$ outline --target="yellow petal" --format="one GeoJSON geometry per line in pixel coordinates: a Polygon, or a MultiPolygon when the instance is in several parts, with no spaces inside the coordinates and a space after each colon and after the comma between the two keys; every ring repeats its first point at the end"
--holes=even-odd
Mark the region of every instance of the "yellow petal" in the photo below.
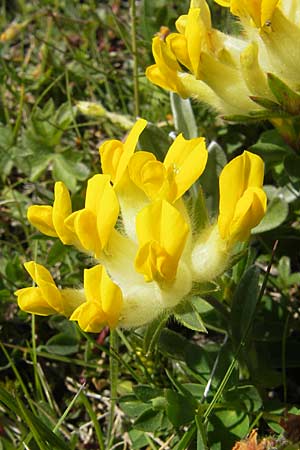
{"type": "Polygon", "coordinates": [[[248,239],[252,228],[259,224],[265,213],[266,209],[266,205],[267,201],[265,192],[261,188],[249,187],[245,192],[238,202],[236,206],[235,213],[231,223],[230,230],[230,236],[232,240],[244,241],[248,239]]]}
{"type": "Polygon", "coordinates": [[[230,7],[230,4],[231,0],[215,0],[216,3],[222,6],[226,7],[230,7]]]}
{"type": "Polygon", "coordinates": [[[191,63],[188,52],[187,44],[187,40],[185,36],[181,34],[177,33],[172,33],[167,37],[166,41],[167,43],[178,60],[182,65],[189,69],[191,69],[191,63]]]}
{"type": "Polygon", "coordinates": [[[121,289],[111,280],[106,271],[103,267],[101,278],[101,302],[103,311],[106,317],[107,322],[110,327],[115,327],[118,322],[123,304],[123,297],[121,289]]]}
{"type": "Polygon", "coordinates": [[[71,215],[70,215],[66,221],[66,225],[69,229],[73,229],[82,247],[89,252],[91,252],[96,255],[100,255],[103,248],[101,242],[98,232],[97,227],[97,218],[95,214],[91,211],[87,209],[82,209],[82,210],[75,212],[71,215]]]}
{"type": "Polygon", "coordinates": [[[218,223],[220,234],[223,239],[229,238],[231,231],[230,232],[231,223],[235,214],[236,207],[238,202],[248,188],[253,187],[261,188],[263,183],[264,165],[262,159],[258,156],[246,151],[243,154],[235,158],[225,166],[221,173],[219,180],[220,193],[219,214],[218,223]]]}
{"type": "Polygon", "coordinates": [[[177,93],[183,97],[187,97],[186,92],[181,82],[179,75],[181,69],[176,57],[167,43],[158,37],[154,37],[152,44],[152,50],[153,54],[156,64],[151,66],[147,68],[146,73],[147,78],[152,82],[164,88],[172,91],[177,93]]]}
{"type": "Polygon", "coordinates": [[[204,29],[204,25],[201,20],[200,12],[200,8],[190,8],[189,10],[187,22],[185,32],[187,39],[187,45],[189,57],[191,62],[192,70],[197,79],[199,77],[200,63],[200,56],[203,49],[207,50],[205,49],[205,40],[206,30],[204,29]]]}
{"type": "Polygon", "coordinates": [[[39,287],[43,297],[52,308],[57,312],[63,313],[62,301],[60,292],[55,283],[50,273],[46,268],[41,265],[34,262],[35,261],[25,262],[24,266],[27,271],[33,280],[37,285],[39,287]]]}
{"type": "Polygon", "coordinates": [[[52,215],[54,227],[60,239],[64,244],[68,245],[73,244],[74,240],[74,236],[70,231],[64,224],[65,219],[72,213],[72,206],[70,196],[68,190],[63,182],[55,182],[55,199],[53,205],[53,213],[52,215]]]}
{"type": "Polygon", "coordinates": [[[78,307],[73,313],[70,320],[77,320],[81,328],[86,331],[93,332],[98,332],[106,323],[111,327],[115,327],[119,319],[120,313],[123,303],[122,293],[119,287],[113,283],[107,274],[105,268],[100,264],[84,271],[84,288],[87,301],[78,307]]]}
{"type": "Polygon", "coordinates": [[[45,267],[33,261],[28,262],[24,263],[24,266],[34,282],[38,285],[42,283],[46,283],[55,284],[51,274],[50,273],[45,267]]]}
{"type": "Polygon", "coordinates": [[[39,231],[48,236],[56,237],[58,236],[55,230],[52,219],[52,215],[53,207],[44,205],[41,206],[37,205],[33,205],[28,208],[27,217],[30,223],[38,229],[39,231]]]}
{"type": "Polygon", "coordinates": [[[121,156],[123,152],[123,143],[118,140],[110,140],[105,142],[100,146],[99,151],[101,159],[102,172],[105,174],[109,174],[113,183],[115,182],[118,167],[121,156]]]}
{"type": "Polygon", "coordinates": [[[161,162],[156,160],[155,156],[152,153],[140,151],[133,155],[130,161],[129,168],[129,175],[132,180],[139,188],[143,190],[148,197],[152,200],[165,198],[167,199],[169,195],[169,184],[167,178],[167,173],[165,167],[161,162]]]}
{"type": "Polygon", "coordinates": [[[168,172],[173,172],[174,180],[176,187],[176,196],[171,200],[174,201],[181,197],[199,177],[204,171],[206,164],[208,155],[205,144],[205,140],[203,137],[187,140],[180,134],[175,140],[169,149],[164,161],[164,165],[168,172]]]}
{"type": "Polygon", "coordinates": [[[78,321],[78,324],[83,331],[88,332],[93,332],[95,333],[100,332],[105,325],[106,321],[104,314],[100,306],[97,302],[92,301],[90,302],[86,302],[80,305],[73,313],[70,318],[70,320],[78,321]]]}
{"type": "Polygon", "coordinates": [[[17,290],[15,294],[18,298],[18,304],[20,309],[28,313],[40,315],[45,316],[58,312],[53,308],[51,306],[43,296],[42,289],[35,287],[28,287],[30,288],[25,288],[17,290]]]}
{"type": "Polygon", "coordinates": [[[90,269],[84,269],[84,287],[86,298],[88,302],[94,301],[99,303],[101,306],[101,279],[103,270],[105,270],[102,265],[98,264],[90,269]]]}
{"type": "MultiPolygon", "coordinates": [[[[137,216],[136,221],[136,228],[139,245],[139,250],[135,261],[135,265],[138,272],[142,272],[145,265],[145,260],[148,260],[147,264],[154,265],[148,273],[160,273],[163,277],[169,281],[175,278],[177,269],[178,262],[184,248],[189,228],[184,219],[177,209],[164,200],[157,201],[144,208],[137,216]],[[162,268],[166,268],[169,266],[172,270],[168,270],[161,274],[162,268]],[[145,250],[149,254],[145,256],[145,250]]],[[[149,275],[145,273],[147,281],[149,281],[149,275]]]]}
{"type": "Polygon", "coordinates": [[[99,149],[100,153],[103,173],[111,175],[115,188],[126,174],[129,161],[135,150],[140,135],[148,123],[143,119],[138,119],[129,133],[124,144],[119,141],[109,141],[103,144],[99,149]],[[108,172],[111,168],[113,173],[108,172]]]}
{"type": "Polygon", "coordinates": [[[262,0],[261,9],[261,26],[263,26],[268,23],[273,21],[272,20],[273,14],[276,7],[279,2],[279,0],[262,0]]]}

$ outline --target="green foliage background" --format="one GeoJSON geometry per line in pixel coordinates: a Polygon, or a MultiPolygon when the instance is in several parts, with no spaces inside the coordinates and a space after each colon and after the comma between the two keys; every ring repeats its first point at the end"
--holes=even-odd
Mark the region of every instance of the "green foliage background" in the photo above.
{"type": "MultiPolygon", "coordinates": [[[[0,449],[176,449],[231,449],[235,441],[244,438],[256,426],[261,434],[271,436],[273,448],[297,448],[283,438],[283,430],[279,423],[285,411],[298,412],[300,355],[299,348],[300,275],[299,258],[299,156],[267,122],[228,124],[205,106],[181,101],[149,83],[144,76],[144,69],[152,62],[151,39],[163,24],[173,29],[176,18],[188,10],[188,1],[175,2],[164,0],[136,2],[136,18],[132,18],[132,3],[123,1],[38,0],[29,2],[14,0],[1,3],[0,29],[9,39],[2,35],[0,45],[0,218],[1,253],[0,258],[0,325],[1,341],[0,364],[0,449]],[[251,247],[242,249],[229,272],[182,304],[171,319],[161,318],[147,328],[117,333],[109,344],[108,331],[104,330],[99,336],[83,334],[76,325],[60,317],[32,317],[18,310],[13,292],[30,283],[22,265],[26,261],[34,259],[50,268],[60,286],[78,286],[83,268],[89,265],[88,258],[31,228],[25,216],[29,204],[48,204],[52,202],[54,181],[63,180],[70,190],[74,206],[83,205],[86,178],[100,170],[97,146],[106,138],[123,138],[130,122],[134,122],[136,110],[151,123],[141,137],[140,146],[162,158],[171,142],[169,133],[183,131],[186,136],[203,135],[211,145],[208,164],[201,183],[212,217],[216,212],[218,201],[218,174],[227,161],[247,148],[262,156],[266,165],[265,187],[269,200],[268,214],[255,230],[251,247]],[[78,112],[77,101],[90,101],[102,104],[107,112],[101,117],[86,117],[78,112]],[[138,69],[138,99],[134,94],[134,69],[138,69]],[[135,40],[137,44],[136,61],[131,50],[135,40]],[[132,32],[133,20],[136,24],[136,33],[132,32]]],[[[238,27],[228,13],[211,2],[214,25],[227,31],[238,32],[238,27]]],[[[190,200],[196,224],[201,220],[201,205],[190,200]]]]}

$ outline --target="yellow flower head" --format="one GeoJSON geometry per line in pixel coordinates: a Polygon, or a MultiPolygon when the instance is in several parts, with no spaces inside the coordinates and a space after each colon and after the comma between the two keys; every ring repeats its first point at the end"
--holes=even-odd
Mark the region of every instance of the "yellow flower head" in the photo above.
{"type": "Polygon", "coordinates": [[[148,152],[138,152],[133,155],[129,164],[129,173],[130,177],[137,186],[144,191],[151,200],[165,199],[172,203],[181,197],[202,174],[207,161],[207,152],[204,138],[198,138],[187,140],[180,134],[169,148],[163,163],[157,161],[154,155],[148,152]]]}
{"type": "Polygon", "coordinates": [[[75,212],[68,217],[65,221],[65,226],[74,234],[75,234],[83,249],[94,254],[97,258],[100,256],[102,251],[106,246],[110,237],[117,220],[119,212],[119,206],[117,197],[113,188],[110,183],[110,175],[99,174],[94,176],[89,180],[86,193],[85,208],[75,212]]]}
{"type": "Polygon", "coordinates": [[[266,195],[262,188],[264,169],[264,165],[262,159],[258,156],[245,150],[243,154],[235,158],[225,166],[219,178],[220,196],[218,225],[221,238],[231,243],[238,241],[244,241],[248,239],[252,228],[253,228],[260,222],[266,211],[266,195]]]}
{"type": "Polygon", "coordinates": [[[100,265],[97,265],[92,268],[84,270],[84,290],[86,298],[86,301],[79,306],[73,313],[70,318],[70,320],[78,321],[80,328],[87,332],[99,332],[106,324],[114,328],[118,322],[123,303],[123,297],[120,289],[109,277],[104,267],[100,265]]]}
{"type": "MultiPolygon", "coordinates": [[[[174,308],[193,290],[193,283],[204,283],[221,275],[227,269],[236,241],[247,240],[252,229],[261,219],[266,209],[266,197],[262,189],[263,173],[263,163],[259,157],[247,152],[231,161],[223,170],[220,177],[220,214],[217,222],[209,224],[207,219],[201,222],[208,224],[199,229],[192,225],[195,221],[189,215],[190,208],[186,205],[184,195],[205,169],[207,154],[204,138],[186,140],[180,134],[170,147],[163,162],[157,161],[153,154],[143,151],[134,152],[140,134],[146,125],[146,121],[140,119],[134,126],[124,144],[119,141],[107,141],[100,149],[104,174],[93,175],[88,181],[84,208],[72,213],[69,193],[62,183],[56,184],[54,206],[31,206],[28,215],[31,221],[40,230],[50,236],[58,236],[65,244],[74,243],[81,250],[89,253],[98,260],[95,266],[84,271],[84,289],[78,290],[57,288],[49,271],[34,262],[28,262],[25,266],[37,286],[16,291],[19,305],[25,311],[42,315],[60,313],[77,322],[84,331],[99,332],[104,325],[130,328],[147,324],[161,314],[174,308]],[[118,228],[114,228],[119,218],[118,228]]],[[[196,4],[202,0],[194,0],[196,4]]],[[[202,211],[200,206],[196,212],[202,211]]]]}
{"type": "Polygon", "coordinates": [[[18,304],[21,309],[32,314],[47,315],[58,313],[62,314],[68,317],[84,300],[80,292],[70,289],[59,290],[56,285],[49,271],[43,266],[32,261],[31,261],[24,264],[27,271],[38,287],[34,287],[24,288],[16,291],[15,294],[18,298],[18,304]]]}
{"type": "Polygon", "coordinates": [[[138,215],[136,221],[138,241],[139,241],[139,248],[136,256],[135,263],[136,270],[144,275],[146,281],[158,280],[173,281],[176,276],[178,262],[184,248],[189,228],[179,211],[167,202],[163,200],[154,202],[142,210],[138,215]]]}

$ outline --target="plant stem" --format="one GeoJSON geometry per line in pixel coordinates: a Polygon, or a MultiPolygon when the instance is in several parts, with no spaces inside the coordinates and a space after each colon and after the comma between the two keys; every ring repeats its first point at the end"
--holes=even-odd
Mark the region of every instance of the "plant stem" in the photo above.
{"type": "Polygon", "coordinates": [[[136,27],[136,5],[135,0],[131,0],[130,6],[131,26],[131,43],[133,59],[133,74],[134,96],[134,112],[136,117],[138,117],[140,108],[139,105],[139,91],[138,68],[138,57],[137,50],[136,27]]]}
{"type": "MultiPolygon", "coordinates": [[[[107,444],[107,449],[111,448],[113,441],[113,426],[114,422],[115,410],[117,396],[117,392],[118,372],[119,366],[118,362],[114,356],[110,352],[110,381],[111,399],[109,420],[108,429],[107,440],[108,446],[107,444]]],[[[118,353],[118,345],[119,341],[117,331],[115,330],[110,330],[110,351],[114,353],[118,353]]]]}

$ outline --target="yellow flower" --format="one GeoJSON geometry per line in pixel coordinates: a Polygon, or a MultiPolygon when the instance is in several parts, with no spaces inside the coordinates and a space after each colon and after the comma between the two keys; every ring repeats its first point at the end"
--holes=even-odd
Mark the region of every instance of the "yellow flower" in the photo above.
{"type": "Polygon", "coordinates": [[[82,247],[86,251],[91,252],[98,258],[107,244],[117,220],[119,212],[119,206],[117,197],[113,188],[110,183],[110,175],[99,174],[94,176],[88,181],[85,204],[85,208],[75,212],[69,216],[64,222],[65,226],[70,230],[72,234],[76,236],[82,247]]]}
{"type": "Polygon", "coordinates": [[[209,8],[206,0],[192,0],[187,14],[179,17],[176,23],[177,33],[170,33],[163,41],[157,37],[153,39],[153,55],[156,63],[146,70],[146,75],[151,82],[171,91],[176,92],[184,98],[189,97],[206,103],[226,115],[243,115],[253,111],[261,110],[263,102],[255,102],[253,97],[258,96],[272,101],[276,100],[268,82],[268,73],[273,74],[297,92],[299,88],[300,56],[300,28],[299,24],[300,4],[294,0],[287,0],[283,2],[276,0],[215,0],[222,6],[230,8],[231,12],[239,17],[244,30],[241,38],[227,35],[212,27],[209,8]]]}
{"type": "Polygon", "coordinates": [[[118,140],[109,140],[105,142],[100,146],[99,151],[101,159],[102,170],[104,174],[109,174],[113,183],[115,188],[126,181],[128,178],[127,170],[129,161],[134,152],[140,135],[148,123],[143,119],[139,119],[134,125],[129,133],[125,142],[123,143],[118,140]]]}
{"type": "Polygon", "coordinates": [[[215,0],[215,2],[222,6],[226,7],[230,7],[231,13],[242,18],[251,18],[257,28],[261,28],[265,26],[270,26],[272,21],[273,14],[276,7],[280,0],[215,0]]]}
{"type": "Polygon", "coordinates": [[[92,268],[84,270],[84,288],[86,299],[73,313],[70,318],[70,320],[78,321],[80,328],[87,332],[99,332],[106,324],[114,328],[118,322],[123,303],[123,297],[120,289],[109,277],[104,267],[100,265],[97,265],[92,268]]]}
{"type": "Polygon", "coordinates": [[[33,205],[28,208],[27,217],[30,223],[40,231],[48,236],[57,237],[66,245],[76,245],[77,241],[76,236],[65,225],[64,221],[72,212],[72,206],[69,193],[63,182],[56,182],[55,185],[53,207],[44,205],[33,205]]]}
{"type": "Polygon", "coordinates": [[[140,151],[134,154],[129,163],[129,173],[130,177],[137,186],[144,191],[151,200],[165,199],[172,203],[179,199],[191,186],[199,177],[203,173],[207,160],[207,152],[204,138],[198,138],[187,140],[180,134],[175,140],[169,149],[163,163],[157,161],[155,157],[152,153],[140,151]]]}
{"type": "Polygon", "coordinates": [[[244,110],[249,110],[253,104],[249,98],[250,93],[247,86],[244,82],[238,69],[239,63],[239,52],[245,48],[244,40],[228,36],[211,27],[210,13],[207,3],[203,0],[192,3],[187,15],[182,16],[175,22],[179,33],[172,33],[167,36],[165,41],[161,41],[158,37],[153,39],[153,53],[156,64],[147,69],[146,75],[150,81],[160,86],[175,92],[184,97],[190,96],[199,100],[204,101],[227,113],[240,113],[244,110]],[[159,74],[167,72],[167,66],[174,76],[166,75],[167,83],[162,83],[159,74]],[[161,49],[158,56],[158,48],[161,49]]]}
{"type": "Polygon", "coordinates": [[[155,65],[149,66],[146,70],[146,75],[149,80],[161,87],[177,93],[184,98],[189,96],[182,83],[179,75],[181,68],[175,56],[167,43],[158,36],[155,36],[152,42],[152,50],[155,61],[155,65]]]}
{"type": "Polygon", "coordinates": [[[167,202],[163,200],[152,203],[138,214],[136,219],[137,235],[139,243],[139,247],[135,262],[135,267],[138,272],[143,274],[147,282],[154,280],[160,281],[164,280],[169,282],[174,280],[176,276],[177,268],[180,257],[184,248],[189,228],[179,211],[167,202]]]}
{"type": "Polygon", "coordinates": [[[203,229],[196,229],[183,196],[204,170],[207,158],[204,138],[185,140],[180,134],[171,146],[163,162],[159,162],[151,153],[141,151],[134,154],[139,135],[146,125],[146,121],[139,120],[131,131],[125,143],[110,140],[101,147],[102,167],[106,174],[97,174],[88,181],[84,208],[71,214],[70,196],[61,183],[56,189],[53,207],[34,206],[30,209],[29,218],[39,229],[49,235],[58,236],[66,242],[76,242],[79,249],[90,253],[98,260],[94,267],[84,271],[84,289],[77,291],[70,289],[58,290],[48,270],[33,262],[27,263],[26,267],[38,287],[20,289],[17,294],[20,307],[26,311],[43,315],[59,313],[77,321],[84,331],[98,332],[105,325],[129,328],[145,325],[163,313],[171,311],[193,290],[193,283],[212,281],[227,269],[236,242],[248,239],[251,230],[259,221],[265,212],[266,200],[262,187],[263,163],[259,157],[247,152],[231,161],[224,169],[220,177],[220,218],[203,229]],[[109,183],[113,179],[114,187],[109,183]],[[114,228],[119,218],[118,227],[114,228]]]}
{"type": "Polygon", "coordinates": [[[219,216],[217,222],[201,232],[193,247],[191,258],[193,278],[199,282],[205,281],[215,278],[224,272],[229,263],[232,252],[236,243],[246,241],[249,237],[252,229],[260,222],[264,215],[266,210],[266,195],[262,188],[264,169],[264,164],[260,157],[245,150],[243,154],[235,158],[225,166],[220,175],[219,182],[220,197],[219,204],[219,216]]]}
{"type": "Polygon", "coordinates": [[[237,241],[244,241],[248,239],[251,231],[261,220],[265,213],[266,207],[266,195],[262,188],[264,171],[264,164],[260,157],[245,150],[243,154],[235,158],[229,163],[225,167],[221,173],[219,180],[220,190],[220,197],[218,225],[221,238],[231,243],[237,241]]]}
{"type": "Polygon", "coordinates": [[[84,300],[84,298],[81,292],[70,289],[59,290],[56,285],[49,271],[41,265],[34,262],[34,260],[23,264],[33,280],[38,286],[20,289],[15,292],[15,294],[18,298],[18,304],[21,309],[32,314],[44,315],[48,315],[57,313],[62,314],[68,317],[84,300]]]}

